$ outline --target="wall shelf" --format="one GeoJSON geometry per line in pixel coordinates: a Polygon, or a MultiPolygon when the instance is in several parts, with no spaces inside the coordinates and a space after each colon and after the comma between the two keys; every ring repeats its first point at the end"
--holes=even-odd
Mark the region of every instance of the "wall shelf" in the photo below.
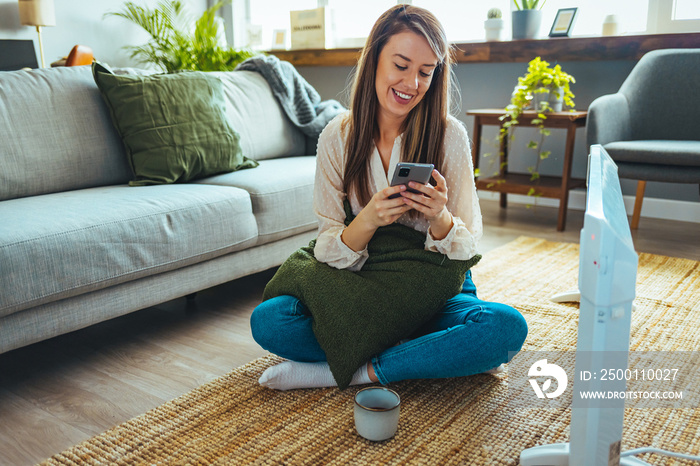
{"type": "MultiPolygon", "coordinates": [[[[531,40],[519,40],[499,42],[468,42],[454,44],[456,48],[456,59],[458,63],[501,63],[528,62],[537,55],[545,60],[562,62],[569,61],[637,60],[646,53],[652,50],[667,48],[700,48],[700,33],[679,33],[677,34],[658,34],[627,36],[569,38],[551,38],[531,40]]],[[[355,66],[360,56],[360,48],[340,49],[278,50],[267,52],[298,66],[355,66]]]]}

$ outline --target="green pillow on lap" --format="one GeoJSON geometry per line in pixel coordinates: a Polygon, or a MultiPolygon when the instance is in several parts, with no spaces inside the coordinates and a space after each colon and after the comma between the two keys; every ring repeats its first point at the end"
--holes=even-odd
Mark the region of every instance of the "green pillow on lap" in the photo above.
{"type": "Polygon", "coordinates": [[[239,142],[239,136],[231,126],[226,116],[223,89],[220,80],[203,72],[148,75],[115,75],[107,66],[94,62],[93,75],[100,90],[111,111],[113,121],[123,140],[127,150],[130,165],[136,177],[129,185],[137,186],[183,182],[220,173],[259,166],[256,161],[243,156],[239,142]]]}

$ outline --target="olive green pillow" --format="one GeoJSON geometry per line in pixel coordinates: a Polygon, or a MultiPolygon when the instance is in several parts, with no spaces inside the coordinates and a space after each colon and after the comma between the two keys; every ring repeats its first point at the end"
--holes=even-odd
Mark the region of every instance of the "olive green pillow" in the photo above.
{"type": "Polygon", "coordinates": [[[172,74],[140,75],[116,75],[105,65],[95,62],[92,69],[95,81],[110,109],[114,123],[126,147],[130,164],[136,178],[128,184],[135,186],[184,182],[214,174],[255,167],[259,164],[243,155],[239,143],[239,134],[232,128],[226,115],[223,88],[220,80],[203,72],[187,72],[172,74]]]}

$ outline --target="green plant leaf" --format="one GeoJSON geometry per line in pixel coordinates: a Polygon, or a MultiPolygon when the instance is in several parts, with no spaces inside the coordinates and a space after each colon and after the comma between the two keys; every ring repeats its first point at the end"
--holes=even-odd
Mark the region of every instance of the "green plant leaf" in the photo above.
{"type": "Polygon", "coordinates": [[[538,145],[537,142],[533,141],[530,141],[527,146],[528,149],[537,149],[538,145]]]}
{"type": "Polygon", "coordinates": [[[548,158],[551,153],[551,151],[543,151],[539,153],[540,160],[544,160],[548,158]]]}
{"type": "Polygon", "coordinates": [[[479,168],[475,168],[474,171],[474,177],[477,178],[481,175],[480,169],[479,168]]]}
{"type": "Polygon", "coordinates": [[[231,0],[220,2],[208,9],[198,18],[190,14],[181,0],[162,0],[152,9],[138,5],[134,2],[125,2],[123,10],[116,12],[109,12],[104,16],[116,16],[127,20],[144,29],[151,37],[144,46],[125,46],[131,57],[143,63],[150,63],[169,73],[181,70],[222,71],[232,70],[242,61],[254,55],[251,51],[234,49],[220,45],[224,42],[224,33],[216,19],[216,11],[231,0]]]}

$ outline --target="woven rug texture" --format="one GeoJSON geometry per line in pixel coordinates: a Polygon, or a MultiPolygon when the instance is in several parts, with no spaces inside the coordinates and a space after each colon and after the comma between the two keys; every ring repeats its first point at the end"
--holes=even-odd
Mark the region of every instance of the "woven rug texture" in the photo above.
{"type": "MultiPolygon", "coordinates": [[[[497,375],[484,374],[445,380],[416,380],[390,384],[403,399],[397,436],[384,442],[370,442],[357,435],[353,421],[353,395],[362,387],[296,390],[281,392],[261,387],[256,381],[265,369],[281,360],[271,355],[256,360],[159,407],[44,461],[48,465],[117,464],[188,464],[331,465],[335,464],[516,465],[522,449],[537,445],[568,441],[571,408],[533,409],[508,401],[508,371],[497,375]]],[[[578,245],[523,237],[488,253],[473,272],[480,298],[510,304],[523,313],[530,331],[523,350],[576,350],[578,305],[554,303],[548,300],[553,294],[578,288],[578,245]]],[[[636,309],[632,316],[631,349],[638,351],[691,351],[700,349],[700,262],[640,253],[637,281],[636,309]]],[[[700,409],[660,408],[626,409],[622,450],[650,446],[700,456],[700,409]]],[[[696,464],[688,461],[650,454],[639,457],[655,465],[696,464]]]]}

